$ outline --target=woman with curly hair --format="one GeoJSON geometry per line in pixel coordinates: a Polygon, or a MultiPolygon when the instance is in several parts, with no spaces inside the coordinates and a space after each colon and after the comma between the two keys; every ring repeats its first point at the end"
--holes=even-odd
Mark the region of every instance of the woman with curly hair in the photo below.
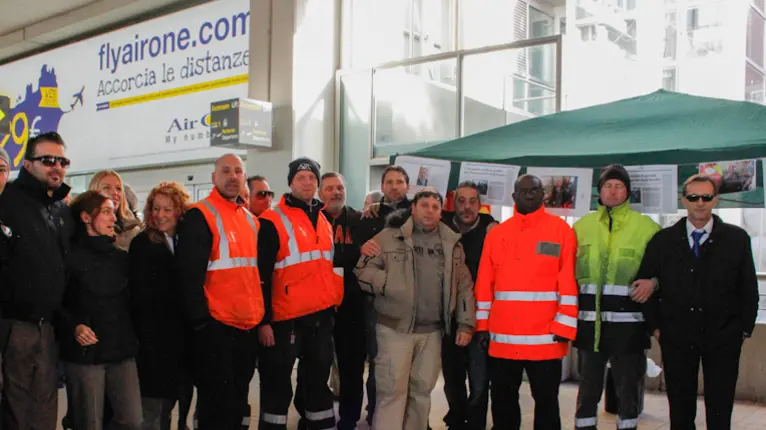
{"type": "Polygon", "coordinates": [[[183,186],[175,182],[162,182],[149,193],[144,210],[145,229],[133,239],[129,251],[131,304],[133,319],[139,341],[139,351],[137,360],[144,418],[143,430],[171,430],[171,412],[176,402],[180,402],[180,428],[184,429],[185,421],[184,408],[188,409],[183,400],[191,397],[184,358],[186,351],[186,333],[182,312],[180,296],[174,274],[174,256],[177,221],[188,207],[190,196],[183,186]]]}
{"type": "Polygon", "coordinates": [[[115,244],[119,248],[127,251],[133,238],[140,232],[141,223],[130,210],[126,197],[124,184],[120,176],[117,172],[110,170],[104,170],[95,174],[91,180],[89,186],[89,190],[99,192],[110,198],[114,205],[117,218],[117,223],[115,224],[116,240],[115,244]]]}

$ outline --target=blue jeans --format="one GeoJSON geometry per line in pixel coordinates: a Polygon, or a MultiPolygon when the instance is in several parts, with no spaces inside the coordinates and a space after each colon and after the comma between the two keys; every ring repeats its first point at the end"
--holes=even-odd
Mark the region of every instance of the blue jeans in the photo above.
{"type": "Polygon", "coordinates": [[[444,380],[444,391],[449,407],[449,411],[443,420],[449,428],[456,429],[481,430],[486,429],[489,387],[488,366],[488,349],[480,344],[476,335],[466,347],[460,347],[455,344],[456,327],[453,326],[451,334],[444,337],[442,345],[442,368],[444,380]],[[466,392],[465,376],[469,378],[470,393],[466,392]]]}

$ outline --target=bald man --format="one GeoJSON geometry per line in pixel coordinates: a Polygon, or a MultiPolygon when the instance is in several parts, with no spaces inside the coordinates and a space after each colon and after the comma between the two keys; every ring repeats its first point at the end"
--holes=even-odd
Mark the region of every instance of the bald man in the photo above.
{"type": "Polygon", "coordinates": [[[247,404],[250,380],[253,376],[258,342],[255,328],[264,315],[264,308],[260,277],[257,265],[257,237],[259,222],[246,208],[245,201],[240,195],[245,178],[245,169],[242,161],[237,155],[227,154],[217,160],[212,178],[214,187],[209,197],[193,206],[182,218],[178,228],[178,242],[175,249],[183,304],[192,327],[192,360],[194,377],[198,392],[197,414],[199,430],[235,430],[242,424],[242,407],[247,404]]]}

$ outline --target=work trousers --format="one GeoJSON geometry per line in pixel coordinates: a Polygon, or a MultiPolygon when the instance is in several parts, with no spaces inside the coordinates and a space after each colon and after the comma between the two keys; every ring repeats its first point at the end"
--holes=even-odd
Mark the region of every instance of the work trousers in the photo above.
{"type": "Polygon", "coordinates": [[[167,398],[156,398],[142,397],[141,402],[143,414],[143,422],[141,428],[143,430],[171,430],[171,414],[177,399],[167,398]]]}
{"type": "MultiPolygon", "coordinates": [[[[334,333],[334,341],[340,390],[339,399],[339,421],[337,425],[337,430],[354,430],[361,417],[361,412],[364,396],[364,368],[367,352],[365,341],[366,334],[364,316],[364,310],[359,308],[356,303],[346,306],[345,302],[339,307],[335,316],[334,333]]],[[[303,404],[303,381],[298,378],[295,396],[295,404],[302,418],[301,424],[305,425],[305,412],[298,406],[303,404]]]]}
{"type": "Polygon", "coordinates": [[[376,333],[377,315],[374,306],[374,296],[365,296],[364,307],[365,341],[367,354],[368,372],[366,384],[367,400],[367,415],[366,420],[370,427],[374,419],[376,400],[375,365],[375,359],[378,350],[376,333]]]}
{"type": "Polygon", "coordinates": [[[474,337],[467,347],[460,347],[455,344],[455,329],[452,334],[444,337],[442,348],[442,369],[444,380],[444,392],[450,409],[443,420],[450,429],[486,430],[489,389],[488,362],[488,349],[480,344],[478,335],[474,337]],[[466,377],[469,379],[470,395],[466,389],[466,377]]]}
{"type": "Polygon", "coordinates": [[[577,429],[597,430],[598,420],[598,407],[604,388],[606,365],[610,364],[619,406],[617,424],[617,429],[637,429],[641,394],[643,387],[642,381],[646,372],[646,356],[644,352],[627,353],[610,356],[603,353],[589,350],[578,350],[578,369],[580,377],[575,425],[577,429]]]}
{"type": "Polygon", "coordinates": [[[402,333],[381,324],[377,324],[376,333],[379,349],[375,360],[376,374],[377,403],[372,429],[377,430],[402,429],[407,430],[427,430],[431,403],[431,394],[437,382],[441,367],[442,332],[439,330],[426,333],[402,333]]]}
{"type": "Polygon", "coordinates": [[[274,334],[275,346],[263,348],[259,358],[259,367],[262,377],[262,390],[260,422],[259,428],[263,430],[286,429],[288,411],[293,395],[291,376],[296,359],[299,359],[298,372],[301,394],[296,403],[296,408],[304,413],[307,430],[320,430],[335,428],[335,418],[333,404],[333,396],[328,386],[328,379],[334,356],[333,339],[334,311],[329,309],[291,320],[275,322],[271,324],[274,334]]]}
{"type": "Polygon", "coordinates": [[[192,341],[194,376],[198,399],[195,413],[199,430],[240,430],[243,418],[243,405],[247,404],[250,382],[254,374],[258,341],[256,329],[243,330],[214,321],[193,333],[192,341]]]}
{"type": "Polygon", "coordinates": [[[131,358],[116,363],[100,364],[80,364],[65,362],[65,368],[67,383],[67,394],[72,400],[73,409],[69,412],[76,430],[100,430],[104,428],[118,430],[141,430],[143,417],[138,375],[135,359],[131,358]],[[108,398],[112,408],[112,416],[108,423],[103,422],[105,398],[108,398]]]}
{"type": "Polygon", "coordinates": [[[10,430],[20,429],[29,430],[49,430],[56,427],[58,403],[57,380],[58,347],[56,343],[53,326],[47,322],[37,324],[15,320],[11,320],[10,336],[4,353],[2,367],[3,380],[2,407],[2,428],[10,430]]]}
{"type": "Polygon", "coordinates": [[[704,397],[707,425],[707,429],[726,430],[731,428],[731,418],[737,381],[742,342],[740,338],[731,339],[731,341],[714,347],[702,345],[677,344],[669,344],[661,338],[660,342],[670,411],[671,430],[695,430],[698,388],[698,373],[701,360],[703,371],[704,397]]]}
{"type": "Polygon", "coordinates": [[[562,371],[561,359],[536,361],[490,358],[490,369],[493,430],[518,430],[521,426],[521,411],[519,403],[519,389],[522,383],[522,378],[525,370],[528,377],[532,396],[535,402],[534,417],[534,430],[560,430],[561,426],[558,397],[562,371]]]}

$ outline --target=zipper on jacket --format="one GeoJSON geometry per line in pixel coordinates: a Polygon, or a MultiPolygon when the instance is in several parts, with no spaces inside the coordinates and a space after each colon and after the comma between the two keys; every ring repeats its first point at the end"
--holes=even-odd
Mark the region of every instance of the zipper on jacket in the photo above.
{"type": "Polygon", "coordinates": [[[600,283],[596,293],[596,310],[595,308],[596,317],[594,335],[594,351],[599,352],[601,333],[603,322],[601,316],[601,304],[604,286],[606,282],[609,269],[609,264],[612,241],[613,218],[610,209],[607,209],[607,213],[609,218],[607,247],[605,254],[602,258],[602,266],[600,283]]]}

